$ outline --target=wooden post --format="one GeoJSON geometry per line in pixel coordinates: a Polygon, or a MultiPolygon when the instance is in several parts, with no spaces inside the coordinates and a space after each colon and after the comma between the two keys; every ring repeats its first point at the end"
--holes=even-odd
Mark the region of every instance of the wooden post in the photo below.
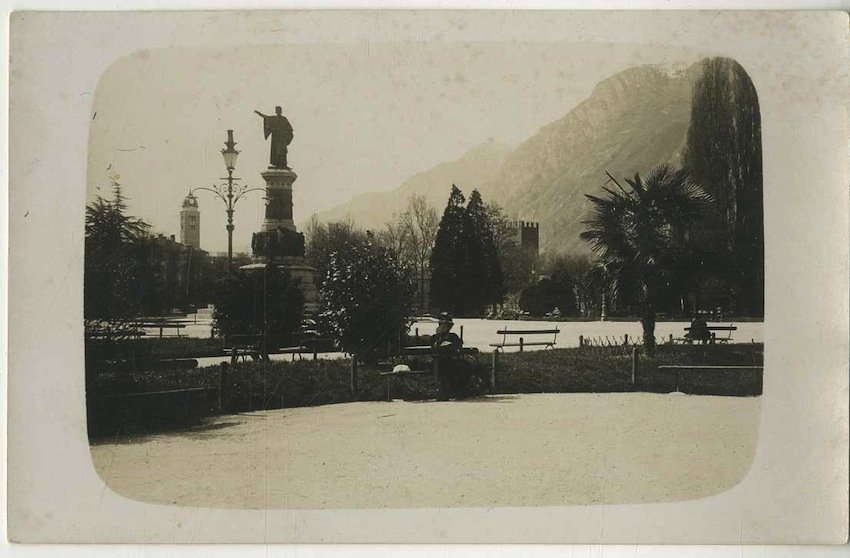
{"type": "Polygon", "coordinates": [[[632,350],[631,368],[632,380],[633,387],[635,385],[636,379],[636,375],[638,367],[638,348],[635,346],[632,350]]]}
{"type": "Polygon", "coordinates": [[[583,347],[584,345],[584,339],[583,335],[579,335],[579,347],[583,347]]]}
{"type": "Polygon", "coordinates": [[[460,325],[460,334],[459,336],[462,343],[464,339],[464,326],[462,325],[460,325]]]}
{"type": "Polygon", "coordinates": [[[415,329],[415,338],[417,338],[417,344],[418,342],[419,333],[419,329],[417,326],[415,329]]]}
{"type": "Polygon", "coordinates": [[[519,352],[523,352],[524,346],[524,341],[523,337],[520,337],[519,340],[519,352]]]}
{"type": "Polygon", "coordinates": [[[352,392],[356,393],[358,390],[358,379],[357,358],[355,354],[352,354],[351,359],[351,376],[350,380],[352,392]]]}
{"type": "Polygon", "coordinates": [[[669,334],[669,344],[673,344],[673,333],[669,334]]]}
{"type": "Polygon", "coordinates": [[[313,361],[316,361],[318,352],[317,349],[318,343],[315,341],[314,340],[312,344],[313,354],[313,361]]]}
{"type": "Polygon", "coordinates": [[[218,380],[218,387],[217,400],[218,410],[220,413],[223,409],[223,403],[222,394],[224,387],[226,384],[226,378],[229,366],[227,362],[222,362],[219,367],[218,380]]]}
{"type": "Polygon", "coordinates": [[[628,345],[628,334],[624,334],[624,345],[628,345]]]}
{"type": "Polygon", "coordinates": [[[490,383],[491,393],[496,393],[496,382],[499,350],[494,350],[492,357],[492,364],[490,378],[490,383]]]}

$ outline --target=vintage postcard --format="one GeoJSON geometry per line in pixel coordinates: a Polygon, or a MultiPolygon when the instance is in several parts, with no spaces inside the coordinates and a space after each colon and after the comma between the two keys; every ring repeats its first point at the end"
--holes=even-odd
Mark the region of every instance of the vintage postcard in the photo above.
{"type": "Polygon", "coordinates": [[[382,542],[843,543],[848,528],[848,241],[847,14],[825,12],[234,11],[230,12],[17,12],[11,19],[10,108],[9,537],[20,542],[382,542]]]}

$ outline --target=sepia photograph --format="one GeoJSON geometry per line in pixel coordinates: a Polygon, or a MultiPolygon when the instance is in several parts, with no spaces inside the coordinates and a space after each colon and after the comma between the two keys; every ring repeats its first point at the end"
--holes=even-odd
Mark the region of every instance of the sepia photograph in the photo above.
{"type": "Polygon", "coordinates": [[[702,497],[725,490],[744,477],[754,453],[762,391],[764,275],[761,133],[758,94],[745,69],[733,59],[662,49],[615,45],[438,45],[426,44],[143,52],[119,61],[105,73],[93,95],[84,263],[87,415],[94,465],[108,487],[132,499],[182,505],[244,507],[422,507],[654,502],[702,497]]]}
{"type": "MultiPolygon", "coordinates": [[[[190,14],[15,14],[12,46],[28,45],[24,30],[55,21],[146,30],[154,22],[237,26],[246,40],[153,42],[106,58],[84,98],[88,114],[79,141],[80,194],[53,201],[67,208],[69,237],[81,275],[68,290],[80,306],[73,315],[78,344],[79,428],[93,476],[124,504],[165,506],[175,514],[204,508],[225,518],[252,511],[289,513],[569,509],[627,509],[640,515],[643,505],[696,505],[755,493],[740,486],[755,475],[756,455],[776,446],[774,413],[793,384],[778,379],[798,366],[785,332],[809,328],[765,288],[804,255],[807,237],[782,256],[780,213],[767,214],[770,198],[789,213],[796,198],[766,180],[788,154],[767,133],[782,134],[775,107],[790,107],[806,94],[775,87],[805,73],[795,65],[777,78],[777,59],[766,63],[741,46],[711,48],[711,25],[748,45],[744,25],[764,17],[781,37],[787,28],[836,28],[837,18],[727,13],[719,24],[707,14],[556,14],[586,36],[540,34],[546,14],[471,12],[205,13],[190,14]],[[694,32],[700,40],[652,40],[654,29],[674,22],[694,32]],[[332,40],[319,29],[349,25],[364,38],[332,40]],[[263,29],[273,40],[251,41],[251,29],[263,29]],[[613,30],[583,31],[608,22],[613,30]]],[[[794,352],[826,359],[821,380],[846,396],[846,320],[847,296],[839,284],[832,317],[799,336],[834,343],[825,322],[834,324],[837,341],[826,351],[794,352]]],[[[800,526],[801,542],[846,539],[847,503],[823,500],[836,477],[824,471],[825,480],[810,487],[812,504],[834,510],[822,530],[800,526]]],[[[725,524],[714,531],[691,530],[620,535],[657,542],[723,542],[734,536],[725,524]]],[[[496,541],[492,536],[376,531],[369,541],[496,541]]],[[[842,121],[829,145],[836,154],[824,191],[846,192],[846,138],[840,140],[842,121]]],[[[823,425],[815,454],[846,473],[846,443],[823,425]]],[[[27,81],[13,55],[12,137],[34,101],[14,93],[15,78],[27,81]]],[[[822,403],[822,425],[846,415],[847,398],[822,403]]],[[[741,511],[755,525],[748,541],[781,541],[784,537],[741,511]]],[[[840,247],[832,263],[846,263],[846,223],[832,220],[840,247]]],[[[33,152],[15,153],[9,157],[23,169],[33,152]]],[[[583,540],[582,534],[553,535],[550,540],[583,540]]],[[[326,540],[362,541],[329,532],[326,540]]],[[[289,533],[287,541],[321,540],[289,533]]]]}

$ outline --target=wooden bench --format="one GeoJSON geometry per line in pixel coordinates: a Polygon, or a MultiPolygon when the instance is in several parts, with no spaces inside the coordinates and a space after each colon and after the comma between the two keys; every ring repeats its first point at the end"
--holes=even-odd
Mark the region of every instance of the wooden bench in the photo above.
{"type": "MultiPolygon", "coordinates": [[[[732,324],[728,326],[712,326],[710,325],[705,327],[710,333],[710,337],[706,339],[700,339],[689,337],[673,338],[674,343],[677,342],[687,344],[692,344],[695,342],[699,342],[711,344],[719,343],[720,344],[728,344],[728,342],[732,340],[732,332],[737,330],[737,327],[732,324]],[[717,337],[717,332],[726,332],[725,337],[717,337]]],[[[691,328],[689,326],[684,328],[685,332],[690,332],[691,328]]]]}
{"type": "Polygon", "coordinates": [[[311,337],[305,337],[300,340],[298,345],[289,347],[284,347],[277,350],[278,354],[291,354],[294,362],[296,354],[300,360],[303,360],[303,354],[305,353],[313,355],[313,360],[317,360],[320,345],[332,343],[332,339],[317,337],[309,336],[311,337]]]}
{"type": "Polygon", "coordinates": [[[270,361],[269,356],[264,347],[263,338],[264,336],[260,334],[240,334],[227,337],[225,341],[224,354],[231,356],[231,365],[236,365],[240,357],[244,363],[249,357],[255,361],[270,361]]]}
{"type": "Polygon", "coordinates": [[[176,336],[181,338],[180,331],[186,327],[183,322],[175,321],[166,321],[162,321],[138,322],[134,324],[137,328],[155,329],[159,329],[159,338],[163,338],[164,329],[172,329],[176,330],[176,336]]]}
{"type": "Polygon", "coordinates": [[[496,352],[498,352],[506,347],[519,347],[519,351],[522,353],[525,347],[534,346],[542,346],[554,349],[559,331],[558,327],[553,329],[525,329],[521,330],[511,329],[506,329],[498,330],[496,334],[504,336],[500,343],[492,343],[488,345],[494,347],[496,352]],[[552,340],[541,340],[529,342],[525,341],[524,335],[552,335],[552,340]],[[518,342],[508,341],[508,336],[520,336],[518,342]]]}
{"type": "Polygon", "coordinates": [[[432,370],[418,370],[396,371],[395,370],[380,372],[380,376],[387,378],[387,401],[389,402],[394,401],[391,394],[392,386],[392,381],[394,378],[415,377],[425,377],[430,376],[436,378],[436,367],[432,365],[432,370]]]}
{"type": "MultiPolygon", "coordinates": [[[[414,377],[425,377],[430,376],[437,380],[439,379],[439,371],[433,350],[430,345],[422,345],[418,346],[410,346],[402,348],[402,354],[406,356],[422,357],[422,356],[430,358],[431,362],[431,369],[424,369],[400,371],[393,370],[380,372],[380,376],[387,378],[387,401],[392,401],[391,392],[393,378],[414,377]]],[[[478,354],[478,350],[473,347],[461,347],[459,351],[461,355],[473,355],[478,354]]]]}

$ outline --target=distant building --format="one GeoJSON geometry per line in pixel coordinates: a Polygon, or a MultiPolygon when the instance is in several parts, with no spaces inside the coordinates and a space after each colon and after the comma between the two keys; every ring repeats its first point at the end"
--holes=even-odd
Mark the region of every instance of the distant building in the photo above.
{"type": "Polygon", "coordinates": [[[138,280],[143,285],[142,294],[144,309],[150,315],[162,315],[192,306],[205,305],[210,302],[212,278],[217,277],[213,272],[207,252],[185,244],[176,242],[175,235],[151,234],[145,241],[145,264],[138,280]]]}
{"type": "Polygon", "coordinates": [[[526,251],[536,257],[539,255],[539,223],[528,221],[514,221],[509,224],[513,232],[516,243],[526,251]]]}
{"type": "Polygon", "coordinates": [[[180,243],[200,250],[200,212],[197,198],[190,191],[183,201],[180,214],[180,243]]]}

